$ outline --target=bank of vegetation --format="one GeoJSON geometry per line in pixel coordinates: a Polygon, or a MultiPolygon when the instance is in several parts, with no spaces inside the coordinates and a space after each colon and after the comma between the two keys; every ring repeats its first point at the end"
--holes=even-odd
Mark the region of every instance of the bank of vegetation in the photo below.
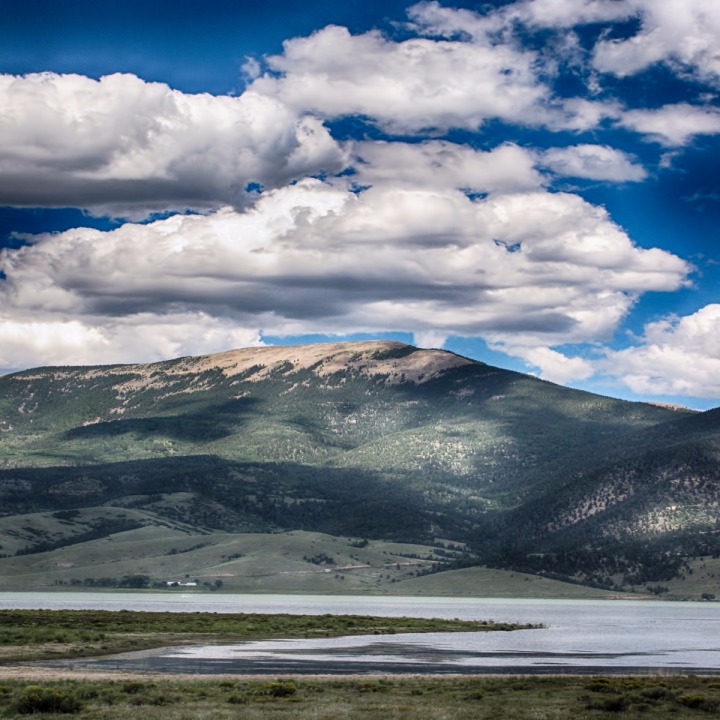
{"type": "Polygon", "coordinates": [[[531,625],[446,619],[398,618],[351,615],[232,614],[200,612],[189,613],[91,610],[0,610],[0,664],[35,659],[94,656],[180,644],[240,641],[277,638],[310,638],[365,634],[377,634],[470,631],[505,631],[535,627],[531,625]]]}
{"type": "Polygon", "coordinates": [[[433,720],[443,718],[482,720],[509,718],[516,720],[561,718],[565,720],[610,718],[667,720],[716,717],[720,704],[720,682],[717,678],[679,677],[426,677],[394,678],[314,679],[172,679],[71,680],[50,682],[0,681],[0,714],[11,719],[38,713],[58,713],[83,719],[193,720],[211,717],[217,720],[245,718],[312,720],[411,718],[433,720]]]}

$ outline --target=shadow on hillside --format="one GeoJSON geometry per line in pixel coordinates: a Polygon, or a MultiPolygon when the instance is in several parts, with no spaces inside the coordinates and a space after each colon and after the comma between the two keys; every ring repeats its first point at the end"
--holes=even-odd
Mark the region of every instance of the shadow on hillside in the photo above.
{"type": "Polygon", "coordinates": [[[253,528],[259,532],[297,529],[360,537],[382,538],[411,542],[425,542],[433,537],[433,528],[456,534],[451,521],[447,528],[419,492],[372,472],[348,468],[317,468],[294,463],[260,463],[228,461],[213,455],[188,456],[75,467],[21,468],[0,471],[0,500],[6,513],[16,514],[125,503],[132,498],[131,507],[151,510],[172,520],[229,530],[253,528]],[[182,493],[192,493],[197,501],[181,508],[174,501],[163,510],[154,505],[163,495],[182,493]],[[208,503],[214,504],[217,521],[208,521],[201,508],[208,503]],[[238,518],[244,518],[244,528],[235,527],[238,518]]]}
{"type": "Polygon", "coordinates": [[[178,415],[169,415],[112,420],[74,428],[66,432],[65,436],[67,440],[86,439],[97,439],[132,434],[141,438],[159,437],[182,441],[209,441],[218,440],[232,435],[243,422],[244,418],[252,411],[257,403],[256,399],[248,397],[228,401],[204,408],[201,412],[178,415]]]}

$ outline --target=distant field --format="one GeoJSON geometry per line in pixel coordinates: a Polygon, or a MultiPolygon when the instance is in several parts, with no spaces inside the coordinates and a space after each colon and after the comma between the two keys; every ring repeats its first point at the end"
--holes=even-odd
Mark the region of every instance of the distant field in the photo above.
{"type": "Polygon", "coordinates": [[[699,598],[720,600],[720,558],[705,556],[689,561],[689,570],[685,571],[680,577],[658,583],[661,592],[659,598],[699,598]]]}
{"type": "MultiPolygon", "coordinates": [[[[196,583],[199,589],[244,593],[267,592],[271,593],[378,594],[404,595],[562,598],[575,599],[612,597],[618,594],[522,573],[477,567],[426,574],[447,567],[456,552],[426,545],[367,540],[302,531],[271,534],[257,533],[188,532],[180,523],[161,526],[147,526],[115,533],[107,537],[67,546],[46,552],[0,558],[0,591],[97,589],[105,582],[139,574],[147,577],[149,586],[167,587],[166,582],[196,583]]],[[[37,527],[56,530],[57,520],[47,514],[40,513],[0,519],[0,536],[4,534],[6,547],[10,547],[18,527],[37,527]]],[[[129,517],[142,516],[144,512],[122,510],[129,517]]],[[[119,511],[114,508],[106,508],[109,518],[119,511]]]]}
{"type": "Polygon", "coordinates": [[[633,597],[633,595],[612,592],[580,585],[556,581],[551,579],[529,574],[488,568],[474,567],[454,570],[401,581],[388,588],[388,593],[411,596],[417,595],[428,596],[472,596],[493,598],[580,599],[604,599],[620,597],[633,597]]]}

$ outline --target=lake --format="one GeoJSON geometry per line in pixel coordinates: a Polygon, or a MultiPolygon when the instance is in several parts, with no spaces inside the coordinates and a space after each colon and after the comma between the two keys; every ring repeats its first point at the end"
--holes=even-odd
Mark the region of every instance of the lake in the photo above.
{"type": "Polygon", "coordinates": [[[81,661],[67,661],[64,665],[173,672],[264,674],[341,673],[624,673],[632,672],[720,674],[720,603],[688,603],[637,601],[554,600],[348,596],[236,595],[141,593],[0,593],[0,608],[77,608],[150,610],[184,612],[248,612],[314,614],[363,614],[387,616],[442,617],[546,624],[545,629],[486,633],[442,633],[346,637],[321,639],[257,641],[239,644],[170,648],[81,661]]]}

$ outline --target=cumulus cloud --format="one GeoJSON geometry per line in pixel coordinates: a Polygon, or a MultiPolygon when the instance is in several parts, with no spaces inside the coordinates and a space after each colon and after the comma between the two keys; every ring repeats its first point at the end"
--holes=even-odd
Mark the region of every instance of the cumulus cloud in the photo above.
{"type": "Polygon", "coordinates": [[[561,28],[592,23],[622,21],[633,15],[634,9],[632,3],[624,0],[522,0],[510,6],[504,11],[511,17],[518,19],[528,24],[543,27],[552,27],[561,28]]]}
{"type": "Polygon", "coordinates": [[[0,135],[0,195],[5,204],[20,206],[78,206],[112,214],[141,216],[152,210],[209,209],[228,204],[241,206],[247,202],[246,187],[250,182],[276,188],[294,179],[325,170],[335,172],[344,166],[345,154],[318,119],[290,110],[276,99],[248,91],[237,97],[185,94],[160,83],[146,82],[131,74],[115,74],[95,80],[84,76],[46,73],[23,76],[0,75],[0,135]]]}
{"type": "Polygon", "coordinates": [[[599,366],[603,372],[620,380],[634,392],[646,395],[681,395],[720,398],[720,304],[710,304],[688,316],[667,318],[647,325],[640,345],[613,352],[599,366]]]}
{"type": "Polygon", "coordinates": [[[555,59],[534,50],[519,40],[513,19],[499,11],[483,17],[470,11],[444,8],[432,3],[411,8],[412,29],[422,36],[396,42],[376,30],[353,36],[346,27],[329,26],[308,36],[285,41],[282,54],[266,58],[269,71],[249,86],[256,93],[277,98],[297,112],[309,112],[327,120],[360,115],[390,134],[440,133],[456,128],[476,130],[492,119],[520,125],[581,132],[596,127],[606,118],[616,118],[620,110],[615,102],[584,98],[555,96],[549,81],[557,72],[555,59]]]}
{"type": "Polygon", "coordinates": [[[679,103],[652,110],[634,110],[624,113],[620,121],[620,125],[648,136],[648,138],[667,146],[684,146],[697,135],[720,133],[720,111],[716,108],[697,106],[684,103],[679,103]]]}
{"type": "Polygon", "coordinates": [[[410,8],[408,13],[416,28],[422,33],[448,37],[463,35],[482,40],[491,38],[499,33],[507,34],[513,31],[513,25],[519,23],[526,25],[545,28],[563,28],[590,23],[623,20],[632,15],[634,11],[625,0],[522,0],[496,8],[484,15],[469,10],[444,7],[438,2],[422,2],[410,8]]]}
{"type": "Polygon", "coordinates": [[[626,39],[601,41],[595,48],[594,64],[597,69],[620,76],[633,75],[659,62],[667,63],[680,74],[689,74],[700,80],[716,85],[720,84],[720,4],[713,0],[626,0],[622,4],[632,9],[641,20],[641,27],[636,34],[626,39]]]}
{"type": "Polygon", "coordinates": [[[277,98],[298,112],[308,111],[325,118],[359,115],[369,118],[387,131],[398,133],[415,133],[425,130],[445,130],[452,127],[476,129],[489,119],[496,118],[524,124],[536,122],[537,109],[548,96],[549,90],[538,78],[534,67],[535,53],[506,44],[489,45],[484,43],[414,38],[398,43],[375,31],[353,36],[345,27],[329,26],[309,36],[285,41],[283,54],[268,58],[269,68],[280,75],[264,75],[250,86],[254,92],[277,98]]]}
{"type": "Polygon", "coordinates": [[[552,148],[542,153],[541,164],[561,176],[620,182],[641,181],[647,177],[647,173],[643,167],[634,163],[624,152],[605,146],[585,144],[561,148],[552,148]]]}
{"type": "Polygon", "coordinates": [[[519,357],[532,366],[538,368],[540,377],[546,380],[560,384],[587,379],[595,373],[595,369],[590,361],[577,357],[569,357],[554,349],[546,347],[516,347],[511,344],[502,344],[496,348],[501,351],[519,357]]]}
{"type": "Polygon", "coordinates": [[[433,349],[442,348],[447,340],[447,334],[431,330],[425,330],[423,331],[416,331],[413,335],[413,342],[417,347],[433,349]]]}
{"type": "MultiPolygon", "coordinates": [[[[84,228],[26,238],[28,245],[0,253],[0,367],[15,368],[33,364],[151,360],[260,343],[262,335],[407,331],[423,346],[442,346],[448,336],[482,337],[495,348],[523,359],[547,379],[562,383],[589,378],[597,363],[563,354],[564,344],[604,341],[613,335],[641,293],[681,288],[692,267],[667,251],[637,247],[604,210],[572,194],[547,191],[553,175],[611,182],[641,182],[647,173],[631,156],[605,145],[583,143],[542,150],[506,143],[488,150],[436,138],[453,129],[474,131],[493,122],[580,133],[614,124],[675,148],[699,135],[720,132],[720,112],[709,106],[682,104],[628,111],[604,96],[558,97],[552,83],[574,62],[573,79],[592,83],[602,72],[628,75],[660,62],[702,81],[715,82],[717,71],[717,5],[701,0],[518,0],[474,12],[425,1],[409,9],[409,39],[396,40],[374,31],[356,35],[335,25],[285,43],[281,55],[246,60],[242,70],[249,88],[239,96],[191,95],[126,74],[96,79],[75,75],[0,76],[0,195],[4,203],[20,206],[70,206],[139,219],[153,211],[200,210],[205,215],[177,215],[149,224],[128,223],[108,232],[84,228]],[[324,122],[357,115],[388,134],[415,135],[419,142],[335,141],[324,122]],[[638,33],[624,40],[601,39],[594,51],[565,29],[585,23],[610,23],[638,18],[638,33]],[[677,38],[672,32],[671,8],[677,13],[677,38]]],[[[711,313],[649,325],[642,345],[611,357],[628,383],[664,388],[685,376],[671,364],[691,357],[704,372],[717,349],[693,350],[711,313]],[[637,367],[658,357],[657,369],[643,375],[637,367]]]]}
{"type": "MultiPolygon", "coordinates": [[[[445,7],[436,2],[423,2],[409,9],[415,31],[429,36],[464,39],[472,44],[487,48],[507,47],[516,49],[522,46],[519,29],[530,32],[552,30],[557,38],[550,54],[535,54],[535,68],[538,78],[552,77],[563,58],[576,66],[593,90],[599,87],[595,73],[588,72],[590,64],[594,70],[623,77],[636,74],[655,64],[664,63],[680,76],[720,86],[720,4],[713,0],[552,0],[520,0],[482,13],[445,7]],[[627,39],[600,39],[587,58],[572,31],[560,40],[559,31],[590,23],[615,23],[635,19],[639,22],[639,30],[627,39]]],[[[583,131],[600,126],[604,119],[619,119],[625,127],[645,133],[643,126],[652,125],[651,135],[668,144],[684,144],[692,135],[717,131],[713,111],[679,105],[673,107],[680,113],[688,109],[691,117],[683,124],[683,117],[663,108],[652,122],[656,110],[642,110],[625,114],[619,105],[581,97],[553,98],[545,87],[545,93],[534,101],[535,122],[554,130],[565,129],[583,131]],[[663,131],[663,122],[671,124],[668,132],[663,131]]]]}
{"type": "Polygon", "coordinates": [[[351,177],[361,184],[373,185],[390,183],[420,188],[432,187],[465,189],[476,192],[504,192],[538,188],[544,183],[543,177],[535,168],[536,156],[533,152],[508,143],[489,151],[480,151],[469,146],[443,141],[429,141],[421,143],[382,142],[361,142],[356,144],[354,150],[358,160],[355,166],[356,174],[351,177]]]}
{"type": "Polygon", "coordinates": [[[289,187],[264,194],[253,208],[243,212],[225,209],[206,216],[177,216],[145,225],[127,224],[109,232],[85,228],[35,237],[31,245],[2,252],[0,267],[5,274],[1,299],[8,317],[31,312],[42,318],[60,314],[66,319],[138,317],[143,314],[204,313],[226,327],[253,328],[278,336],[316,332],[348,333],[408,330],[436,345],[444,335],[483,336],[495,342],[533,348],[609,337],[639,293],[678,289],[690,269],[684,261],[662,250],[637,248],[603,210],[573,195],[538,190],[499,194],[473,200],[458,190],[379,185],[358,193],[311,179],[289,187]]]}
{"type": "MultiPolygon", "coordinates": [[[[348,148],[334,140],[322,120],[360,114],[390,133],[442,132],[454,128],[477,129],[490,119],[559,130],[586,131],[623,114],[616,104],[583,98],[556,98],[540,76],[549,72],[537,52],[526,48],[513,35],[514,21],[550,23],[552,15],[573,4],[576,21],[607,15],[607,2],[518,2],[484,16],[427,2],[409,11],[417,32],[449,37],[415,37],[398,43],[376,31],[353,36],[346,28],[329,26],[307,37],[287,40],[282,54],[265,59],[270,72],[263,74],[257,59],[246,63],[248,78],[256,78],[241,96],[190,95],[128,74],[109,75],[98,80],[78,75],[36,74],[24,76],[0,75],[0,132],[5,140],[0,148],[0,195],[8,206],[80,206],[96,213],[141,218],[154,211],[209,210],[225,205],[246,206],[255,198],[249,187],[277,188],[305,176],[339,172],[348,165],[348,148]]],[[[466,173],[471,184],[494,160],[507,159],[506,186],[512,189],[539,184],[526,152],[510,145],[489,153],[426,144],[424,152],[442,177],[466,173]]],[[[584,156],[573,164],[587,173],[590,166],[640,174],[607,149],[604,158],[584,156]]],[[[651,113],[625,114],[622,124],[641,132],[652,123],[651,113]]],[[[698,113],[683,138],[714,125],[717,117],[698,113]]],[[[378,147],[365,146],[368,172],[377,166],[378,147]]],[[[383,147],[401,161],[412,152],[395,144],[383,147]]],[[[555,156],[554,165],[573,163],[555,156]]]]}
{"type": "Polygon", "coordinates": [[[458,37],[472,38],[481,41],[490,42],[490,35],[498,28],[497,13],[483,15],[467,9],[445,7],[438,2],[421,2],[409,7],[407,11],[411,28],[420,35],[449,38],[458,37]]]}
{"type": "Polygon", "coordinates": [[[150,362],[187,355],[196,355],[225,350],[229,347],[262,345],[258,331],[200,312],[159,315],[147,312],[120,318],[84,316],[73,319],[57,318],[54,313],[35,313],[30,317],[5,313],[0,314],[0,371],[5,372],[37,365],[77,365],[143,362],[150,362]]]}
{"type": "Polygon", "coordinates": [[[483,14],[443,7],[437,2],[423,2],[410,9],[410,16],[420,32],[448,37],[469,36],[479,41],[499,35],[508,38],[518,24],[531,28],[563,29],[590,23],[612,23],[635,19],[639,21],[639,30],[629,37],[621,39],[600,39],[593,51],[593,63],[596,69],[623,77],[635,74],[657,63],[665,63],[679,73],[716,85],[720,82],[720,5],[713,0],[519,0],[483,14]]]}

